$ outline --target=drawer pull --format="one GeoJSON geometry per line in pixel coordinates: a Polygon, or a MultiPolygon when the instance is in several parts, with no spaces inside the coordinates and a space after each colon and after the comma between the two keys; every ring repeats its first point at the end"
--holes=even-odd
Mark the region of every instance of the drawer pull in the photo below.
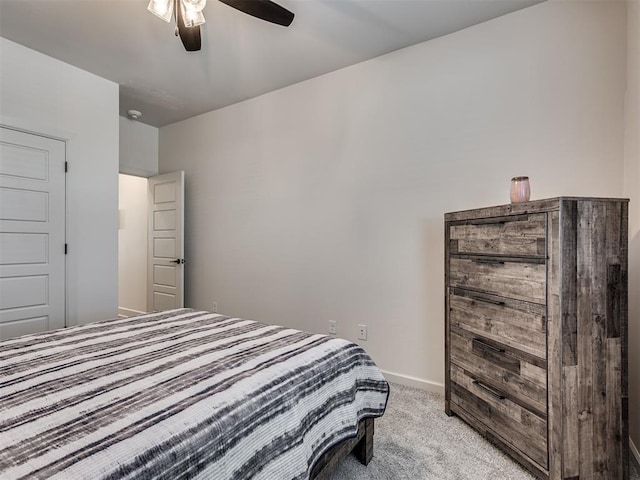
{"type": "Polygon", "coordinates": [[[499,224],[503,225],[509,222],[522,221],[529,221],[529,214],[520,214],[518,215],[510,215],[506,217],[495,217],[476,219],[472,219],[464,221],[459,222],[459,224],[468,225],[490,225],[499,224]]]}
{"type": "Polygon", "coordinates": [[[472,299],[478,301],[495,305],[501,306],[505,306],[505,302],[503,301],[496,300],[482,297],[471,296],[472,299]]]}
{"type": "Polygon", "coordinates": [[[473,383],[474,385],[499,400],[504,400],[505,396],[495,391],[481,382],[477,380],[474,380],[473,383]]]}
{"type": "Polygon", "coordinates": [[[505,353],[505,350],[494,346],[484,342],[477,338],[473,338],[473,343],[477,344],[484,348],[491,350],[497,353],[505,353]]]}
{"type": "Polygon", "coordinates": [[[504,265],[505,261],[503,260],[489,258],[483,259],[485,258],[475,258],[471,260],[476,263],[483,264],[495,264],[504,265]]]}

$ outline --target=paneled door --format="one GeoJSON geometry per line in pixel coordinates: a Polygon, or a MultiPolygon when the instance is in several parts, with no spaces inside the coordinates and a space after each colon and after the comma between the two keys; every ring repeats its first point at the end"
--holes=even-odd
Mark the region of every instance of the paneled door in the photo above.
{"type": "Polygon", "coordinates": [[[149,206],[148,291],[148,307],[150,311],[160,311],[184,307],[184,301],[184,211],[184,172],[180,171],[149,178],[148,188],[149,196],[149,206]]]}
{"type": "Polygon", "coordinates": [[[0,127],[0,339],[65,327],[65,142],[0,127]]]}

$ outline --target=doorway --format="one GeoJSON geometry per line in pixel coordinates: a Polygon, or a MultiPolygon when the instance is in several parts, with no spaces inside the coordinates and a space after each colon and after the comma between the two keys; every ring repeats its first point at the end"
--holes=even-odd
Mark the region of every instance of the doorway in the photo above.
{"type": "Polygon", "coordinates": [[[184,172],[179,171],[146,178],[119,173],[118,286],[118,316],[127,317],[154,311],[162,311],[184,307],[184,172]]]}
{"type": "Polygon", "coordinates": [[[119,174],[119,216],[118,239],[118,316],[127,317],[148,312],[147,300],[148,228],[148,178],[119,174]]]}

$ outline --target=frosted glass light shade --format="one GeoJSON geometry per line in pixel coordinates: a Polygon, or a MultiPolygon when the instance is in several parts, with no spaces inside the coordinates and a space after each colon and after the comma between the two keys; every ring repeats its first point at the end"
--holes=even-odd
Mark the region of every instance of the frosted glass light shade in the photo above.
{"type": "Polygon", "coordinates": [[[181,0],[181,7],[184,23],[186,27],[193,27],[198,26],[205,23],[205,18],[200,10],[194,10],[188,5],[186,0],[181,0]]]}
{"type": "Polygon", "coordinates": [[[186,9],[195,12],[201,12],[204,8],[206,5],[206,0],[181,0],[183,4],[184,4],[186,9]]]}
{"type": "Polygon", "coordinates": [[[170,22],[173,12],[173,0],[150,0],[148,6],[148,10],[152,13],[166,22],[170,22]]]}

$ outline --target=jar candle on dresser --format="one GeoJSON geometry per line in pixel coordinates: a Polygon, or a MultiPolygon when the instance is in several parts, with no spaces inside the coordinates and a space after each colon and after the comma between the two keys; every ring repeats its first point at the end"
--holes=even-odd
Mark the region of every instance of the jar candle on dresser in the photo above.
{"type": "Polygon", "coordinates": [[[511,203],[517,203],[528,202],[530,199],[530,185],[528,176],[518,176],[511,179],[510,197],[511,203]]]}

